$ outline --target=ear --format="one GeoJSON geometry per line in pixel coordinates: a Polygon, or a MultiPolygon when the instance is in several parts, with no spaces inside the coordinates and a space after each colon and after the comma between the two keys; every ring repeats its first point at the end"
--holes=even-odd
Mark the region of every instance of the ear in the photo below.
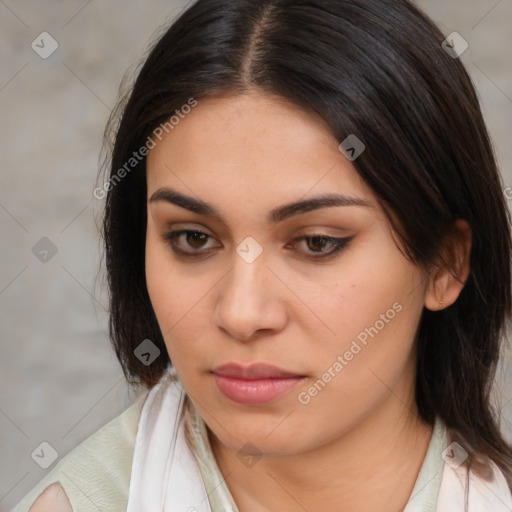
{"type": "Polygon", "coordinates": [[[442,248],[439,260],[439,266],[435,267],[431,273],[425,297],[425,307],[432,311],[437,311],[445,308],[453,304],[457,299],[468,277],[470,269],[470,258],[472,239],[471,229],[466,220],[458,219],[454,224],[452,231],[447,237],[442,248]]]}

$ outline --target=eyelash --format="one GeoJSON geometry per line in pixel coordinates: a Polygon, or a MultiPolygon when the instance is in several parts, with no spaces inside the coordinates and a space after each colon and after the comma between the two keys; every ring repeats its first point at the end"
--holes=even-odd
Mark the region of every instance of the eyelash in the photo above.
{"type": "MultiPolygon", "coordinates": [[[[330,236],[314,233],[316,234],[306,235],[302,236],[294,240],[294,243],[310,239],[318,238],[322,240],[326,240],[327,244],[331,244],[334,248],[330,251],[326,253],[319,253],[320,255],[314,255],[314,253],[310,253],[308,257],[314,260],[328,258],[332,257],[347,247],[353,237],[343,238],[330,237],[330,236]]],[[[205,235],[208,239],[213,237],[198,230],[178,230],[169,232],[163,235],[163,237],[169,244],[174,252],[179,255],[189,258],[196,258],[204,255],[212,251],[212,249],[208,250],[188,252],[177,248],[176,239],[185,234],[192,234],[205,235]]]]}

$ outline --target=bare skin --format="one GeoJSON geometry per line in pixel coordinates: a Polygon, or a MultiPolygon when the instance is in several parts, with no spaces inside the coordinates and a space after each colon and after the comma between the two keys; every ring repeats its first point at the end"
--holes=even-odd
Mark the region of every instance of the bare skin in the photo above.
{"type": "Polygon", "coordinates": [[[45,490],[37,499],[31,507],[29,512],[72,512],[72,507],[62,487],[58,483],[54,483],[45,489],[45,490]]]}
{"type": "Polygon", "coordinates": [[[356,512],[371,510],[399,512],[408,501],[428,446],[433,428],[418,419],[414,398],[415,366],[414,340],[423,308],[438,309],[454,303],[461,289],[468,271],[470,234],[460,222],[462,234],[455,273],[440,269],[425,270],[408,261],[401,253],[376,198],[338,147],[338,142],[319,118],[281,99],[255,92],[235,97],[226,95],[203,99],[148,155],[148,217],[146,247],[146,275],[149,293],[171,359],[184,386],[207,425],[216,461],[241,512],[313,510],[356,512]],[[218,390],[211,369],[228,362],[246,364],[262,361],[306,377],[298,386],[268,403],[253,406],[233,402],[218,390]],[[276,223],[268,221],[269,212],[282,204],[327,193],[341,193],[360,200],[358,205],[316,209],[276,223]],[[395,303],[401,310],[313,397],[307,390],[331,368],[338,355],[345,353],[360,333],[375,323],[395,303]],[[150,201],[154,192],[166,187],[209,203],[221,212],[222,219],[191,212],[166,200],[150,201]],[[330,259],[314,260],[310,256],[328,251],[297,237],[318,234],[351,239],[347,246],[330,259]],[[250,235],[263,250],[257,259],[248,264],[235,250],[250,235]],[[182,229],[202,231],[199,238],[186,235],[174,240],[175,247],[187,254],[203,253],[197,258],[176,254],[165,234],[182,229]],[[250,467],[241,460],[240,453],[261,457],[250,467]],[[311,398],[306,405],[298,397],[311,398]]]}
{"type": "Polygon", "coordinates": [[[419,420],[414,399],[416,331],[423,310],[447,307],[456,301],[468,273],[471,235],[464,221],[456,224],[461,236],[452,257],[453,268],[422,269],[403,257],[383,213],[373,193],[360,178],[351,162],[338,149],[338,142],[321,119],[281,99],[253,92],[238,96],[221,95],[204,99],[149,151],[147,163],[148,220],[146,242],[146,280],[151,301],[171,359],[186,390],[207,425],[214,455],[240,512],[294,511],[399,512],[407,504],[432,435],[432,427],[419,420]],[[211,370],[225,362],[271,364],[304,377],[293,389],[266,403],[255,406],[233,402],[219,390],[211,370]],[[268,219],[269,212],[281,205],[329,193],[343,194],[357,199],[356,204],[316,209],[275,222],[268,219]],[[151,200],[155,192],[165,187],[211,204],[222,214],[220,218],[192,212],[163,199],[151,200]],[[313,235],[345,239],[343,250],[323,259],[312,259],[334,248],[312,240],[313,235]],[[249,264],[236,250],[250,236],[263,251],[249,264]],[[359,336],[373,326],[378,332],[352,356],[345,356],[359,336]],[[184,229],[204,233],[199,236],[182,235],[171,244],[166,234],[184,229]],[[341,371],[334,370],[338,355],[345,359],[341,371]],[[201,253],[197,258],[178,254],[173,248],[188,254],[201,253]],[[320,380],[327,384],[315,392],[314,385],[320,380]]]}

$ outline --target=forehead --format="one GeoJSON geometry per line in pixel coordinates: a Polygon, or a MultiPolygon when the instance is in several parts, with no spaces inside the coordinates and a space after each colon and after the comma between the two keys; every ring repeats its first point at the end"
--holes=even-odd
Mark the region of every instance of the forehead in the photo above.
{"type": "Polygon", "coordinates": [[[338,149],[339,143],[319,116],[305,111],[284,99],[259,93],[251,93],[237,96],[223,95],[199,99],[197,105],[187,114],[180,117],[179,121],[169,132],[162,135],[161,140],[155,139],[156,146],[149,152],[147,162],[148,198],[160,187],[169,186],[186,194],[210,198],[213,202],[242,196],[248,203],[255,201],[269,201],[268,205],[283,203],[283,198],[296,199],[307,194],[327,193],[336,191],[368,198],[371,194],[351,163],[338,149]]]}

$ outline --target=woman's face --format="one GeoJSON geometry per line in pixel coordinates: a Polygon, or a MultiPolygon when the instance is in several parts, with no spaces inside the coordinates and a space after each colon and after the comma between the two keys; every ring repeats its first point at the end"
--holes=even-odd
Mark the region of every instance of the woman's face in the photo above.
{"type": "Polygon", "coordinates": [[[398,249],[386,219],[373,194],[338,147],[339,143],[319,118],[285,101],[258,93],[235,96],[224,95],[203,99],[159,140],[147,159],[148,215],[146,246],[146,277],[149,294],[171,360],[189,396],[215,436],[228,448],[254,454],[293,454],[321,447],[379,415],[414,414],[415,357],[413,344],[427,289],[425,272],[406,259],[398,249]],[[216,369],[230,362],[244,370],[256,363],[277,367],[282,373],[263,370],[233,376],[216,369]],[[315,208],[309,201],[328,194],[342,196],[335,206],[315,208]],[[193,208],[195,202],[207,203],[212,210],[193,208]],[[180,195],[191,198],[179,206],[173,202],[180,195]],[[200,231],[172,237],[168,234],[183,230],[200,231]]]}

